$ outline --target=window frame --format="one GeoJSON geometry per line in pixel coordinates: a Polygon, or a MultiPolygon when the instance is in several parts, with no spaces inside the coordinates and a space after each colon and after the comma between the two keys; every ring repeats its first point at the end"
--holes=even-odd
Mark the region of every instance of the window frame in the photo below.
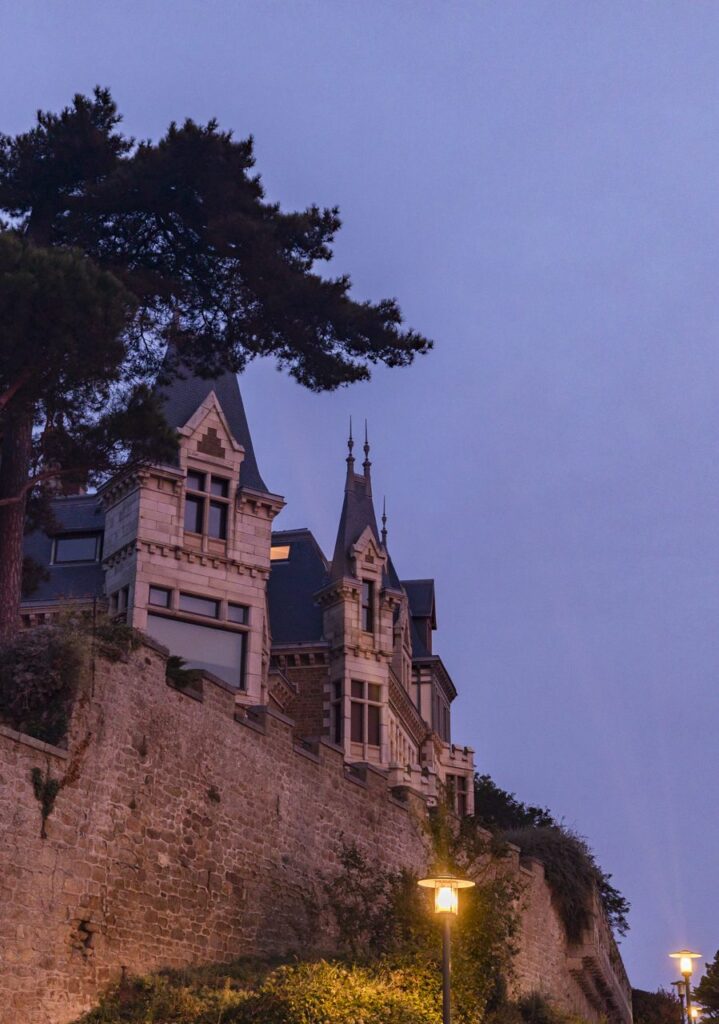
{"type": "Polygon", "coordinates": [[[363,578],[361,582],[360,605],[360,625],[363,632],[369,634],[374,634],[375,616],[374,602],[375,594],[375,581],[371,579],[367,579],[363,578]]]}
{"type": "Polygon", "coordinates": [[[103,532],[89,530],[56,534],[53,538],[51,557],[51,564],[62,566],[88,564],[101,562],[103,536],[103,532]],[[58,559],[58,545],[63,541],[70,541],[79,539],[94,539],[94,555],[90,558],[58,559]]]}
{"type": "Polygon", "coordinates": [[[195,537],[200,537],[205,541],[211,541],[227,543],[229,536],[230,520],[230,510],[232,499],[232,478],[223,475],[188,467],[186,471],[184,493],[183,532],[195,537]],[[199,509],[201,530],[187,528],[187,511],[189,502],[199,509]],[[210,521],[213,508],[220,511],[221,530],[216,534],[210,533],[210,521]],[[202,486],[193,486],[197,481],[201,481],[202,486]],[[219,491],[214,489],[219,484],[219,491]]]}
{"type": "Polygon", "coordinates": [[[357,745],[362,745],[365,750],[369,747],[375,750],[381,750],[382,742],[382,708],[383,704],[381,684],[360,680],[352,679],[350,689],[350,743],[357,745]],[[370,709],[377,714],[376,726],[378,743],[370,743],[370,709]],[[361,738],[356,738],[355,729],[357,709],[359,709],[361,738]],[[375,688],[378,692],[377,700],[370,697],[370,687],[375,688]],[[362,686],[362,696],[358,695],[356,688],[362,686]]]}

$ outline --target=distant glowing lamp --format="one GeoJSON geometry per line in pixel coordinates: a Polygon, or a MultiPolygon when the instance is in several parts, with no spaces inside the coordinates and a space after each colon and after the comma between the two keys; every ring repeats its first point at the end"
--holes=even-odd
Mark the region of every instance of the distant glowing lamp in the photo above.
{"type": "Polygon", "coordinates": [[[690,1011],[690,1017],[691,1021],[695,1022],[699,1021],[702,1015],[702,1011],[696,1004],[692,1004],[690,1011]]]}
{"type": "Polygon", "coordinates": [[[680,972],[685,978],[693,973],[693,960],[701,958],[702,954],[684,949],[669,954],[670,958],[679,960],[680,972]]]}
{"type": "Polygon", "coordinates": [[[674,959],[679,961],[680,972],[683,976],[685,984],[684,991],[687,1024],[692,1024],[700,1019],[700,1013],[692,1003],[691,978],[693,970],[693,960],[701,958],[702,954],[685,949],[669,953],[670,958],[674,959]]]}

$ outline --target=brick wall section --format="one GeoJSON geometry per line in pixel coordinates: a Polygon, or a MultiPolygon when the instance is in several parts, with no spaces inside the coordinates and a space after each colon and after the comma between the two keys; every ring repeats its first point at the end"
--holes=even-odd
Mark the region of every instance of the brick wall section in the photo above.
{"type": "MultiPolygon", "coordinates": [[[[98,664],[92,695],[84,694],[74,712],[68,752],[0,729],[0,1024],[64,1024],[93,1003],[99,991],[119,976],[122,965],[133,973],[200,962],[227,961],[244,954],[311,950],[322,936],[330,952],[331,938],[323,908],[322,878],[337,872],[342,837],[353,840],[379,867],[425,869],[428,857],[422,800],[409,794],[407,804],[394,799],[382,774],[368,768],[364,782],[349,777],[339,750],[320,742],[317,754],[295,748],[290,718],[256,709],[247,720],[236,722],[234,696],[220,684],[204,680],[202,702],[166,686],[163,655],[145,646],[126,664],[98,664]],[[47,840],[40,839],[41,816],[30,778],[33,767],[65,782],[47,824],[47,840]]],[[[521,868],[517,852],[506,863],[528,883],[517,975],[521,992],[545,987],[560,1004],[596,1021],[600,1016],[569,969],[568,951],[539,864],[521,868]]],[[[612,1017],[625,1024],[628,1015],[612,1017]]]]}
{"type": "Polygon", "coordinates": [[[390,796],[383,776],[370,770],[364,783],[347,779],[341,752],[320,744],[318,756],[293,750],[292,721],[272,712],[241,723],[234,720],[234,696],[219,686],[205,682],[203,704],[168,687],[164,680],[164,657],[145,647],[130,665],[102,666],[96,676],[94,697],[81,702],[73,721],[69,758],[42,744],[22,742],[7,729],[0,736],[0,1019],[3,1024],[58,1024],[91,1005],[99,989],[119,976],[121,964],[132,972],[205,961],[226,961],[243,954],[308,949],[319,934],[314,914],[322,904],[321,877],[337,870],[341,836],[351,837],[377,865],[425,867],[426,855],[420,800],[401,804],[390,796]],[[40,839],[41,818],[30,777],[33,766],[62,779],[87,734],[92,738],[77,762],[77,779],[61,790],[47,825],[47,840],[40,839]]]}
{"type": "Polygon", "coordinates": [[[287,712],[295,721],[295,732],[298,737],[318,737],[324,735],[327,730],[324,716],[325,690],[328,678],[328,670],[326,665],[314,665],[316,666],[285,667],[284,674],[298,689],[297,695],[288,707],[287,712]]]}

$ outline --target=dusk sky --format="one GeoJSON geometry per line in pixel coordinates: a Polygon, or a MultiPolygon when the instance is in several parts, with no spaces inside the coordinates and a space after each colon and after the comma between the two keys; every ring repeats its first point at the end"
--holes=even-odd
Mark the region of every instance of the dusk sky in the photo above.
{"type": "Polygon", "coordinates": [[[370,383],[318,397],[266,365],[253,365],[241,381],[262,475],[288,502],[277,527],[309,526],[330,554],[341,504],[348,418],[369,421],[375,496],[387,495],[390,550],[401,577],[437,579],[439,629],[435,645],[458,686],[453,739],[475,746],[477,768],[525,800],[544,805],[584,835],[633,907],[622,951],[633,985],[654,990],[675,978],[666,952],[685,943],[712,958],[719,945],[719,813],[719,231],[719,5],[708,0],[537,0],[452,3],[448,0],[144,0],[0,1],[0,130],[12,134],[30,128],[37,107],[55,110],[97,84],[110,86],[132,136],[157,139],[171,120],[218,118],[222,127],[255,137],[258,168],[270,196],[289,208],[338,204],[344,221],[329,273],[349,272],[360,300],[397,296],[409,324],[436,340],[435,350],[408,370],[378,370],[370,383]]]}

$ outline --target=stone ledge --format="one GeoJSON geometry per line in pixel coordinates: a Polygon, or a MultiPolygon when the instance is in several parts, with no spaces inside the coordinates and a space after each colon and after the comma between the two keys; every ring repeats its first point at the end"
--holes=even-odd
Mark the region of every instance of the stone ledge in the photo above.
{"type": "Polygon", "coordinates": [[[12,729],[4,725],[0,725],[0,736],[4,736],[18,743],[35,749],[48,755],[56,757],[63,760],[68,760],[70,755],[68,751],[12,729]]]}

